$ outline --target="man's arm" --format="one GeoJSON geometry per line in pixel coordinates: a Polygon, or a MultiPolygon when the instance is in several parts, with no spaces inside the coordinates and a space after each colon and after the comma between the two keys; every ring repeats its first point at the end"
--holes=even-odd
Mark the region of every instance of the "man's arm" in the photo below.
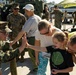
{"type": "MultiPolygon", "coordinates": [[[[39,57],[39,53],[40,52],[36,51],[35,52],[36,64],[37,66],[39,64],[38,55],[39,57]]],[[[35,46],[40,46],[40,41],[36,40],[35,41],[35,46]]]]}
{"type": "Polygon", "coordinates": [[[26,32],[21,30],[15,39],[14,39],[12,43],[10,43],[10,47],[11,46],[17,42],[19,40],[20,40],[25,33],[26,32]]]}
{"type": "Polygon", "coordinates": [[[30,45],[27,41],[26,36],[25,38],[25,34],[22,39],[22,43],[24,46],[22,47],[26,46],[24,47],[32,49],[36,51],[47,52],[47,51],[46,47],[42,47],[30,45]]]}
{"type": "Polygon", "coordinates": [[[3,62],[8,62],[12,60],[16,57],[19,56],[20,53],[24,50],[25,46],[23,43],[20,47],[10,51],[5,52],[1,51],[0,52],[0,61],[3,62]]]}
{"type": "Polygon", "coordinates": [[[31,44],[26,43],[26,48],[29,48],[33,50],[43,52],[47,52],[47,51],[46,47],[42,47],[30,45],[31,44]]]}

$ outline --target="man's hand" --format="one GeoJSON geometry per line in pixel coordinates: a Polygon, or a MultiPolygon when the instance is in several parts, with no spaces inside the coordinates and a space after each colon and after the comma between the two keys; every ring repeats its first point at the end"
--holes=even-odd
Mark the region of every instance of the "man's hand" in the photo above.
{"type": "Polygon", "coordinates": [[[25,34],[22,38],[22,43],[20,47],[19,48],[20,53],[23,51],[26,45],[26,39],[27,41],[26,36],[25,34]]]}
{"type": "Polygon", "coordinates": [[[24,34],[22,38],[22,45],[24,45],[27,49],[29,45],[25,34],[24,34]]]}
{"type": "Polygon", "coordinates": [[[13,42],[13,41],[9,43],[10,47],[12,47],[14,43],[13,42]]]}
{"type": "Polygon", "coordinates": [[[35,62],[38,67],[39,64],[39,60],[36,60],[35,62]]]}

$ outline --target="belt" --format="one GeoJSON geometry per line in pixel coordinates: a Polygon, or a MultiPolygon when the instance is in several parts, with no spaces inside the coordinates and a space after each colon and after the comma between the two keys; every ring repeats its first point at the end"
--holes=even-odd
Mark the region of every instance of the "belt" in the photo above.
{"type": "Polygon", "coordinates": [[[35,36],[30,36],[32,37],[27,37],[27,39],[35,38],[35,36]]]}

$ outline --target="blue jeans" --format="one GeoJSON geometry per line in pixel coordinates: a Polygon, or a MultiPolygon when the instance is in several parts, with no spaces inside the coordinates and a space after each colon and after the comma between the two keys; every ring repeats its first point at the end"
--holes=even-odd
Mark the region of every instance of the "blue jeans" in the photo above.
{"type": "Polygon", "coordinates": [[[46,73],[45,73],[47,68],[48,60],[48,59],[43,57],[42,54],[42,52],[40,52],[39,55],[39,63],[38,68],[37,75],[46,75],[46,73]]]}

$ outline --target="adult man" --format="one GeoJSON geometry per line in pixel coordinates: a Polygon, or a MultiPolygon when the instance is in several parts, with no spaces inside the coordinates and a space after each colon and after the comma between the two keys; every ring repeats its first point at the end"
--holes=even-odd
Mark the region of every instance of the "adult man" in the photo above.
{"type": "Polygon", "coordinates": [[[55,14],[55,24],[54,24],[57,28],[61,29],[61,26],[63,14],[61,10],[60,11],[57,5],[54,6],[54,11],[50,13],[52,14],[55,14]]]}
{"type": "MultiPolygon", "coordinates": [[[[6,42],[8,35],[6,34],[12,31],[8,28],[4,30],[0,30],[0,75],[2,75],[1,70],[1,62],[6,62],[10,61],[20,54],[21,53],[23,49],[22,48],[24,47],[20,47],[16,49],[12,50],[10,50],[9,42],[8,44],[7,41],[6,42]],[[9,51],[8,52],[8,50],[9,50],[9,51]]],[[[13,70],[14,72],[14,69],[13,70]]]]}
{"type": "MultiPolygon", "coordinates": [[[[38,24],[41,19],[40,17],[34,14],[34,10],[35,10],[33,5],[31,4],[26,4],[28,5],[24,5],[26,6],[22,8],[25,9],[25,12],[28,17],[29,17],[25,24],[24,25],[22,29],[19,33],[18,35],[13,41],[10,45],[13,45],[14,44],[26,33],[28,40],[29,43],[33,45],[34,45],[35,41],[35,33],[38,27],[38,24]]],[[[35,58],[34,51],[28,49],[28,51],[34,66],[34,69],[30,72],[35,72],[37,69],[37,67],[35,63],[35,58]]]]}
{"type": "MultiPolygon", "coordinates": [[[[55,32],[61,31],[61,30],[55,27],[49,22],[46,20],[41,20],[38,25],[38,31],[36,33],[35,37],[36,41],[35,39],[35,45],[38,46],[44,47],[48,46],[53,45],[52,36],[55,32]]],[[[44,52],[37,52],[36,50],[35,54],[36,52],[35,56],[36,54],[36,64],[38,64],[38,68],[37,75],[46,75],[46,72],[45,74],[48,62],[48,59],[44,57],[44,56],[48,55],[44,52]]]]}
{"type": "MultiPolygon", "coordinates": [[[[12,30],[12,34],[10,39],[13,40],[17,35],[19,31],[20,31],[26,20],[25,16],[21,13],[19,11],[20,7],[19,9],[19,4],[17,3],[13,3],[11,8],[12,12],[13,13],[11,13],[7,16],[7,20],[9,24],[8,23],[10,29],[11,27],[12,30]]],[[[24,52],[21,53],[21,57],[20,61],[23,62],[24,61],[24,57],[22,56],[24,56],[24,52]]],[[[19,58],[20,57],[17,57],[17,61],[19,58]]],[[[21,41],[18,42],[21,43],[21,41]]]]}
{"type": "MultiPolygon", "coordinates": [[[[45,46],[53,45],[52,41],[52,37],[51,37],[53,33],[55,33],[57,31],[62,31],[58,29],[59,28],[54,27],[50,24],[51,23],[45,20],[43,20],[39,22],[38,27],[39,31],[37,31],[35,36],[36,38],[36,40],[35,45],[38,46],[47,47],[45,46]],[[47,32],[47,33],[46,34],[46,32],[47,32]],[[42,34],[42,35],[41,36],[41,34],[42,34]]],[[[45,54],[40,52],[39,55],[39,60],[40,62],[38,64],[38,54],[36,52],[36,62],[39,66],[38,65],[38,70],[37,75],[40,75],[38,74],[42,75],[46,75],[45,72],[46,72],[46,68],[48,61],[48,59],[43,57],[42,54],[45,54]],[[43,65],[42,66],[42,64],[43,64],[43,65]],[[44,69],[43,70],[43,68],[44,68],[44,69]]]]}
{"type": "Polygon", "coordinates": [[[72,17],[74,18],[74,22],[73,29],[75,27],[76,23],[76,12],[75,10],[72,14],[72,17]]]}

